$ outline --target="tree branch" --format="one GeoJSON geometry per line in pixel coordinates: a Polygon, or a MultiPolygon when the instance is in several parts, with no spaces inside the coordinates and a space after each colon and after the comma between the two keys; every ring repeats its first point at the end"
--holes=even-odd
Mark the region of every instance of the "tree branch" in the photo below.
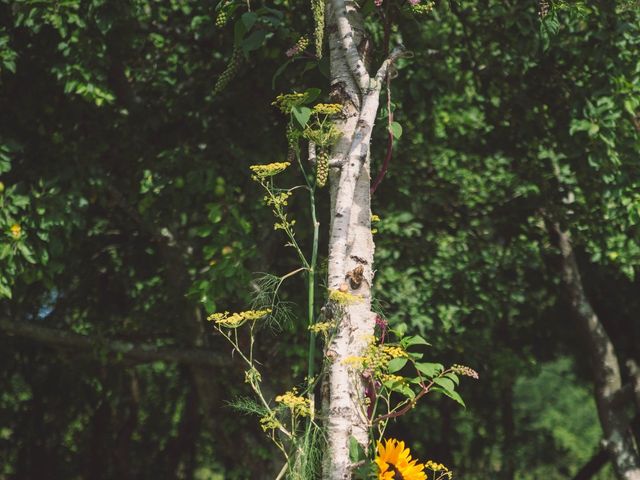
{"type": "Polygon", "coordinates": [[[347,15],[347,9],[345,0],[332,0],[334,9],[335,21],[338,31],[340,43],[344,51],[344,55],[352,75],[361,91],[362,92],[366,91],[369,87],[370,77],[365,66],[363,58],[360,55],[354,40],[353,30],[347,15]]]}
{"type": "Polygon", "coordinates": [[[383,81],[389,73],[391,67],[399,58],[412,56],[412,53],[405,51],[403,47],[399,46],[394,49],[386,60],[382,64],[378,70],[375,77],[377,82],[381,85],[383,81]]]}
{"type": "Polygon", "coordinates": [[[213,367],[217,367],[225,364],[224,359],[218,355],[203,349],[167,347],[158,346],[151,344],[135,343],[89,336],[67,331],[40,326],[30,322],[14,322],[0,318],[0,331],[9,336],[21,337],[38,343],[57,348],[90,351],[105,351],[111,359],[123,358],[132,363],[148,363],[158,361],[213,367]]]}
{"type": "Polygon", "coordinates": [[[573,480],[589,480],[599,472],[606,464],[609,460],[609,454],[607,450],[603,448],[601,448],[594,454],[588,462],[584,465],[580,469],[572,479],[573,480]]]}
{"type": "Polygon", "coordinates": [[[635,403],[638,410],[640,413],[640,368],[637,363],[632,359],[628,359],[626,363],[631,377],[631,383],[634,396],[635,403]]]}

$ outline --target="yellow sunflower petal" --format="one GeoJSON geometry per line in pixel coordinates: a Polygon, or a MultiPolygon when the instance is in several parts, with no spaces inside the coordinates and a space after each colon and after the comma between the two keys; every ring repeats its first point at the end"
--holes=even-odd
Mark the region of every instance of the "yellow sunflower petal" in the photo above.
{"type": "Polygon", "coordinates": [[[410,449],[405,447],[404,441],[399,441],[395,439],[386,439],[385,444],[377,442],[377,457],[374,459],[378,467],[378,480],[398,480],[401,478],[404,480],[428,480],[424,472],[425,464],[419,464],[417,459],[413,459],[410,453],[410,449]]]}

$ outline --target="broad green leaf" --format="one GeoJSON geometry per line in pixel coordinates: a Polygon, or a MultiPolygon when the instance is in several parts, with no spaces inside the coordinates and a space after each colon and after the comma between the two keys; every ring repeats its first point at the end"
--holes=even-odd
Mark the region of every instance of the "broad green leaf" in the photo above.
{"type": "Polygon", "coordinates": [[[390,390],[394,391],[398,389],[403,383],[403,381],[401,380],[388,380],[383,382],[384,387],[385,387],[390,390]]]}
{"type": "Polygon", "coordinates": [[[349,454],[350,460],[354,463],[358,462],[361,459],[365,458],[365,453],[363,448],[354,436],[350,436],[349,441],[349,454]]]}
{"type": "Polygon", "coordinates": [[[401,138],[403,130],[401,124],[395,121],[390,124],[390,130],[395,139],[401,138]]]}
{"type": "Polygon", "coordinates": [[[391,374],[392,373],[396,372],[402,369],[406,364],[408,360],[409,359],[401,357],[397,358],[394,358],[388,362],[388,370],[391,374]]]}
{"type": "Polygon", "coordinates": [[[252,12],[245,12],[241,17],[241,21],[242,21],[247,31],[249,31],[255,23],[257,21],[258,17],[256,13],[252,12]]]}
{"type": "Polygon", "coordinates": [[[318,88],[310,88],[305,91],[304,104],[309,104],[313,102],[318,98],[322,91],[318,88]]]}
{"type": "Polygon", "coordinates": [[[401,343],[404,348],[407,348],[414,345],[425,345],[430,346],[431,344],[427,342],[424,338],[419,335],[415,335],[413,336],[407,336],[401,339],[401,343]]]}
{"type": "Polygon", "coordinates": [[[445,374],[445,378],[448,378],[452,380],[455,385],[459,385],[460,380],[459,379],[458,375],[452,372],[445,374]]]}
{"type": "Polygon", "coordinates": [[[14,195],[12,199],[12,201],[13,205],[21,208],[27,206],[29,203],[29,198],[28,196],[20,195],[14,195]]]}
{"type": "Polygon", "coordinates": [[[291,59],[280,65],[274,74],[272,78],[272,82],[271,83],[272,89],[275,89],[275,83],[277,79],[286,69],[286,68],[295,60],[291,59]]]}
{"type": "Polygon", "coordinates": [[[267,33],[265,30],[257,30],[250,34],[247,38],[243,40],[241,46],[245,54],[257,49],[262,46],[266,37],[267,33]]]}
{"type": "Polygon", "coordinates": [[[454,391],[455,389],[455,385],[454,383],[451,379],[444,377],[433,378],[434,383],[438,385],[444,389],[448,391],[454,391]]]}
{"type": "Polygon", "coordinates": [[[247,30],[244,24],[241,20],[239,20],[235,22],[234,27],[234,44],[236,47],[240,47],[243,42],[244,35],[246,34],[247,30]]]}
{"type": "Polygon", "coordinates": [[[262,7],[256,11],[258,13],[262,15],[263,14],[268,13],[273,15],[279,19],[282,19],[284,16],[283,12],[279,10],[267,7],[262,7]]]}
{"type": "Polygon", "coordinates": [[[305,127],[311,115],[312,111],[308,107],[298,106],[293,106],[292,112],[297,121],[301,127],[305,127]]]}
{"type": "MultiPolygon", "coordinates": [[[[306,63],[301,73],[299,74],[302,76],[308,71],[312,70],[317,67],[317,62],[314,61],[310,61],[306,63]]],[[[309,102],[304,102],[307,103],[309,102]]]]}
{"type": "Polygon", "coordinates": [[[0,174],[3,173],[7,172],[11,170],[11,162],[9,158],[4,158],[0,155],[0,174]]]}
{"type": "Polygon", "coordinates": [[[583,119],[579,119],[581,120],[572,120],[569,132],[571,136],[572,135],[576,132],[583,131],[588,131],[591,127],[592,123],[590,121],[583,119]]]}
{"type": "Polygon", "coordinates": [[[430,378],[434,377],[441,372],[444,368],[443,364],[435,363],[427,363],[419,362],[415,364],[417,369],[426,376],[430,378]]]}
{"type": "Polygon", "coordinates": [[[16,244],[22,255],[29,263],[35,264],[37,262],[36,261],[33,256],[33,253],[26,244],[20,242],[16,244]]]}
{"type": "Polygon", "coordinates": [[[10,288],[4,284],[0,282],[0,297],[5,297],[11,299],[12,297],[12,293],[10,288]]]}
{"type": "Polygon", "coordinates": [[[397,387],[393,388],[393,390],[398,392],[410,399],[413,400],[415,397],[415,393],[408,385],[404,383],[400,383],[397,387]]]}
{"type": "Polygon", "coordinates": [[[456,401],[458,403],[465,408],[466,408],[466,406],[461,396],[455,391],[450,391],[443,388],[437,387],[435,387],[431,390],[440,392],[456,401]]]}

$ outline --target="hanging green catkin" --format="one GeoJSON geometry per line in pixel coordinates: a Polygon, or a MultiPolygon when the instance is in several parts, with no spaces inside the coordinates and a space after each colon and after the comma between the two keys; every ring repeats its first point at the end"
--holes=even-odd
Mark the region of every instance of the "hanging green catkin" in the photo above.
{"type": "Polygon", "coordinates": [[[320,188],[324,187],[326,185],[329,173],[329,155],[327,151],[323,149],[320,149],[317,155],[316,162],[316,186],[320,188]]]}
{"type": "Polygon", "coordinates": [[[215,95],[219,94],[230,82],[236,74],[240,63],[242,58],[241,52],[239,48],[235,48],[229,61],[225,69],[217,80],[216,84],[214,88],[213,93],[215,95]]]}
{"type": "Polygon", "coordinates": [[[311,0],[311,4],[315,27],[314,35],[315,39],[316,55],[318,59],[322,58],[322,48],[324,32],[325,22],[325,0],[311,0]]]}
{"type": "Polygon", "coordinates": [[[290,122],[287,127],[286,135],[288,148],[287,157],[287,161],[291,163],[295,161],[296,157],[296,153],[298,146],[298,135],[296,131],[290,122]]]}

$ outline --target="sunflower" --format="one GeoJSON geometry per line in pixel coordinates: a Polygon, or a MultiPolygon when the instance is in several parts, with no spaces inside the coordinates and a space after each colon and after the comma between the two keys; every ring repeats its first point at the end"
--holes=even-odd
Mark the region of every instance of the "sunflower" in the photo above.
{"type": "Polygon", "coordinates": [[[393,439],[387,439],[385,446],[380,442],[377,443],[377,450],[378,454],[375,459],[379,469],[378,480],[426,480],[426,475],[424,472],[425,464],[419,464],[417,460],[412,460],[409,449],[405,447],[404,442],[393,439]]]}

